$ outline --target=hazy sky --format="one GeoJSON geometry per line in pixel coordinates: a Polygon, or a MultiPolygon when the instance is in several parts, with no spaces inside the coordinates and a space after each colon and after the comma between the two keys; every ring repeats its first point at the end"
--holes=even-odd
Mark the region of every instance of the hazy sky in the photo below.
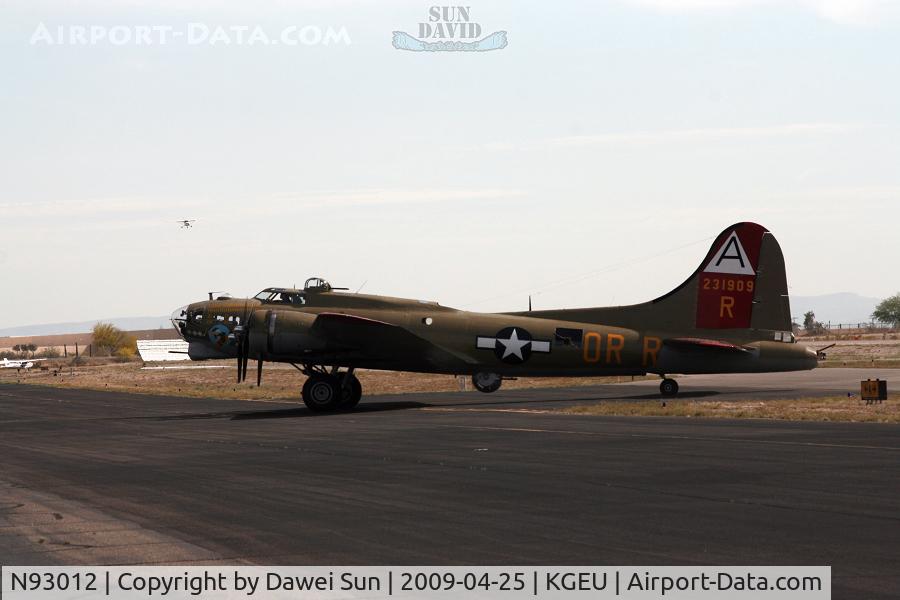
{"type": "Polygon", "coordinates": [[[507,30],[509,46],[492,52],[408,52],[391,47],[393,30],[417,35],[432,3],[337,0],[234,2],[4,0],[0,19],[0,326],[165,313],[217,289],[247,296],[266,286],[299,284],[314,274],[365,292],[423,298],[474,311],[524,309],[530,292],[537,308],[623,304],[651,299],[677,285],[696,267],[714,235],[733,222],[753,219],[775,232],[786,255],[791,292],[800,296],[848,290],[880,298],[900,290],[896,266],[900,253],[900,14],[896,3],[834,0],[621,0],[605,2],[470,2],[470,18],[487,34],[507,30]],[[345,31],[329,44],[220,43],[49,43],[35,32],[71,31],[72,26],[126,30],[249,27],[278,40],[283,32],[345,31]],[[182,218],[199,219],[191,231],[178,228],[182,218]]]}

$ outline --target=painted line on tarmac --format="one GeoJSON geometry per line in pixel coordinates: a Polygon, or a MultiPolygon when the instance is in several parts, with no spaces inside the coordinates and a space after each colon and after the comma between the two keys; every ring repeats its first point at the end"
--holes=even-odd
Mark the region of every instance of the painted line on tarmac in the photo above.
{"type": "Polygon", "coordinates": [[[543,414],[553,414],[557,412],[556,410],[548,409],[503,408],[463,408],[441,407],[422,407],[420,410],[428,412],[480,412],[507,413],[520,413],[543,414]]]}
{"type": "Polygon", "coordinates": [[[772,440],[756,440],[752,439],[694,436],[634,434],[549,429],[481,426],[451,425],[445,425],[445,427],[475,430],[498,431],[503,431],[525,433],[549,433],[588,436],[651,439],[665,439],[695,441],[742,443],[791,446],[876,450],[883,450],[900,451],[900,447],[845,444],[806,442],[796,442],[772,440]]]}

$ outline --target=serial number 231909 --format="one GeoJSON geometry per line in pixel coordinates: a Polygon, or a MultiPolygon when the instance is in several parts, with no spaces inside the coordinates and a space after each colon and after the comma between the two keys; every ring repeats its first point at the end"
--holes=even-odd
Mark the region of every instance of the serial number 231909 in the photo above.
{"type": "Polygon", "coordinates": [[[750,280],[726,278],[704,276],[702,280],[702,290],[723,291],[754,292],[754,281],[750,280]]]}

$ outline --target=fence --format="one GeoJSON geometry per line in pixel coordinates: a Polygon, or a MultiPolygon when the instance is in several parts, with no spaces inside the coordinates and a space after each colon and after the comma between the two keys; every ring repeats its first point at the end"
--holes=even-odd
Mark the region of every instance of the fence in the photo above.
{"type": "Polygon", "coordinates": [[[857,323],[841,323],[833,324],[830,322],[821,324],[828,330],[843,330],[847,329],[856,330],[874,330],[879,332],[892,330],[894,329],[893,325],[879,322],[857,323]]]}
{"type": "Polygon", "coordinates": [[[793,327],[795,334],[810,337],[849,335],[876,334],[894,334],[900,331],[897,327],[891,324],[876,322],[836,323],[826,322],[817,324],[822,328],[811,331],[806,330],[802,325],[794,322],[793,327]]]}

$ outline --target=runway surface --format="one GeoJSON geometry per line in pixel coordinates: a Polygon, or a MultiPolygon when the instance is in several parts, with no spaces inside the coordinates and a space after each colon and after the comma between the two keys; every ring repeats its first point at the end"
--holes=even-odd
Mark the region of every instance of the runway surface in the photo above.
{"type": "MultiPolygon", "coordinates": [[[[614,398],[654,399],[655,381],[615,385],[546,390],[383,396],[364,400],[358,412],[314,417],[299,404],[187,399],[10,385],[0,386],[0,564],[204,562],[282,564],[832,564],[834,598],[896,598],[900,592],[900,425],[576,416],[550,413],[547,409],[614,398]]],[[[689,396],[715,395],[716,399],[784,398],[855,391],[860,377],[891,377],[899,371],[822,369],[813,373],[682,378],[682,391],[689,396]]]]}

